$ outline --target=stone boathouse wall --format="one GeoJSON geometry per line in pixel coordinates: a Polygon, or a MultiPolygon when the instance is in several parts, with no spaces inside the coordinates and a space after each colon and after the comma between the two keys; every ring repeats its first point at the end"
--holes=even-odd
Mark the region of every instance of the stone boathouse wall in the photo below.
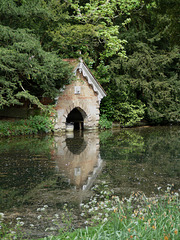
{"type": "Polygon", "coordinates": [[[57,101],[55,109],[56,109],[57,113],[57,118],[55,128],[57,130],[67,130],[67,119],[69,115],[74,109],[78,110],[81,114],[82,115],[83,129],[89,129],[87,130],[99,128],[98,127],[99,119],[99,114],[100,102],[98,98],[98,92],[95,92],[92,85],[88,83],[88,82],[87,78],[83,76],[82,72],[78,69],[76,72],[76,80],[72,81],[72,83],[71,84],[66,86],[64,90],[60,95],[57,101]]]}

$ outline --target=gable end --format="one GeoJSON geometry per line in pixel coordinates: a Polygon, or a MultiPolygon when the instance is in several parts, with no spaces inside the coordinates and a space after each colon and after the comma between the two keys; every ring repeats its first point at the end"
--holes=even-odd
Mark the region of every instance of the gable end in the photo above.
{"type": "Polygon", "coordinates": [[[78,69],[81,74],[82,72],[83,78],[84,76],[87,80],[89,85],[90,84],[91,85],[95,93],[96,92],[98,95],[98,100],[100,105],[100,103],[102,98],[106,96],[106,94],[104,90],[95,78],[91,73],[89,69],[83,61],[81,58],[80,61],[77,67],[75,68],[74,72],[75,76],[78,69]]]}

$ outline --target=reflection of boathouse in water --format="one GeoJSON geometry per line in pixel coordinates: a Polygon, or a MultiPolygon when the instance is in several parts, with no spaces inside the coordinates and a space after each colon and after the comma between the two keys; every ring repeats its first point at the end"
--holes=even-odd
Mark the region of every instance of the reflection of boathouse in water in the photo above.
{"type": "Polygon", "coordinates": [[[56,162],[56,168],[59,173],[63,173],[65,179],[68,179],[69,184],[76,187],[77,189],[88,190],[91,186],[96,177],[102,168],[102,162],[99,151],[99,138],[97,133],[89,134],[83,134],[83,132],[73,132],[68,134],[66,139],[62,136],[55,137],[56,150],[54,154],[54,158],[56,162]],[[79,136],[74,136],[74,134],[79,134],[79,136]]]}
{"type": "Polygon", "coordinates": [[[65,61],[69,62],[74,68],[74,72],[76,79],[72,83],[68,85],[63,89],[61,89],[61,93],[57,100],[56,107],[57,115],[56,130],[67,130],[72,131],[75,129],[95,129],[98,127],[99,119],[99,110],[101,99],[107,95],[101,86],[94,77],[87,66],[82,60],[72,59],[66,59],[65,61]]]}

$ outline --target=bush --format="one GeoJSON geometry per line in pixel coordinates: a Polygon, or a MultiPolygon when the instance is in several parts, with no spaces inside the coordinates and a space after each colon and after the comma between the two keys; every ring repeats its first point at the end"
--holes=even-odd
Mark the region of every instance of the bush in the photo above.
{"type": "Polygon", "coordinates": [[[99,122],[99,128],[102,129],[108,129],[112,127],[112,122],[108,120],[105,114],[101,115],[99,122]]]}
{"type": "Polygon", "coordinates": [[[0,121],[0,137],[7,136],[27,135],[31,134],[46,133],[52,132],[54,130],[54,126],[52,120],[47,116],[42,116],[38,115],[36,116],[28,118],[30,119],[21,120],[17,120],[13,122],[7,121],[0,121]]]}
{"type": "Polygon", "coordinates": [[[54,127],[53,123],[48,116],[44,116],[36,115],[38,116],[30,117],[30,118],[28,122],[30,127],[34,129],[37,129],[38,132],[43,132],[47,133],[53,131],[54,127]]]}

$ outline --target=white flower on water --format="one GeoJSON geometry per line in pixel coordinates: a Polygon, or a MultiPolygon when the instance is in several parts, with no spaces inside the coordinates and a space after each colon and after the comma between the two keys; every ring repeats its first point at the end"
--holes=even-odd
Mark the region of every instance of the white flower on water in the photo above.
{"type": "Polygon", "coordinates": [[[20,221],[22,222],[19,222],[19,225],[22,226],[24,225],[24,222],[20,221]]]}
{"type": "Polygon", "coordinates": [[[88,210],[89,213],[93,211],[93,208],[92,208],[88,210]]]}

